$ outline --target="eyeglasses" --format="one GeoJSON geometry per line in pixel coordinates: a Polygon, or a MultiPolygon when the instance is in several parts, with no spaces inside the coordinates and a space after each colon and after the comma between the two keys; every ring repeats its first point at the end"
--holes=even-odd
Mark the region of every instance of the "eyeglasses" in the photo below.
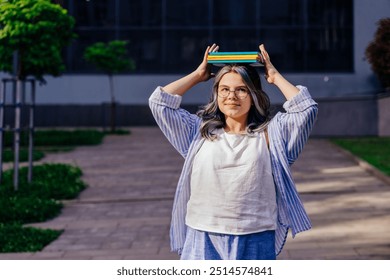
{"type": "Polygon", "coordinates": [[[224,98],[228,97],[230,93],[230,92],[234,92],[236,98],[241,99],[245,99],[248,95],[249,91],[248,88],[244,87],[240,87],[233,89],[235,90],[231,90],[227,87],[219,87],[217,92],[219,97],[224,98]]]}

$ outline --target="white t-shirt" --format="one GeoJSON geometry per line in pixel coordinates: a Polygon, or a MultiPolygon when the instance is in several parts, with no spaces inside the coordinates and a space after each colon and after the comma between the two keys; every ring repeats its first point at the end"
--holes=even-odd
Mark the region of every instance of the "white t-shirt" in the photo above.
{"type": "Polygon", "coordinates": [[[222,129],[217,130],[218,138],[213,141],[205,140],[195,157],[191,175],[191,195],[187,207],[186,224],[192,228],[204,231],[229,234],[247,234],[276,229],[277,212],[275,187],[272,174],[270,157],[264,132],[251,135],[231,134],[227,133],[222,129]]]}

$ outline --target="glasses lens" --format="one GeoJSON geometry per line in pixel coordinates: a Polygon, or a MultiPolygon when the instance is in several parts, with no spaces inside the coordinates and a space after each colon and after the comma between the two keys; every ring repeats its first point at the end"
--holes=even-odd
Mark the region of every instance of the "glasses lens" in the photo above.
{"type": "Polygon", "coordinates": [[[220,97],[224,97],[224,98],[228,96],[230,92],[228,88],[219,88],[218,90],[218,94],[220,97]]]}
{"type": "Polygon", "coordinates": [[[237,98],[242,99],[246,98],[246,97],[248,93],[247,89],[245,88],[239,88],[235,90],[235,96],[236,94],[237,98]]]}

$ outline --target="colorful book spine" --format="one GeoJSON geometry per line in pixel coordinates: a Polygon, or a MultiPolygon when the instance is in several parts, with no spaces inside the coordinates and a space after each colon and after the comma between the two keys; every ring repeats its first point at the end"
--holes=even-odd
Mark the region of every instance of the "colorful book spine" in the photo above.
{"type": "Polygon", "coordinates": [[[239,63],[241,64],[246,63],[250,64],[254,66],[262,66],[262,58],[260,53],[258,52],[213,52],[208,54],[207,60],[209,64],[220,65],[239,63]]]}

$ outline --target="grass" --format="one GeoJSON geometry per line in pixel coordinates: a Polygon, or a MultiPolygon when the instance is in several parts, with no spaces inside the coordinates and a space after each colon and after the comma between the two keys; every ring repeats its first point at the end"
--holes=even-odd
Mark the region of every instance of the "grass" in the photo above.
{"type": "Polygon", "coordinates": [[[377,168],[390,177],[390,137],[362,137],[360,138],[343,138],[331,139],[332,142],[349,151],[377,168]]]}

